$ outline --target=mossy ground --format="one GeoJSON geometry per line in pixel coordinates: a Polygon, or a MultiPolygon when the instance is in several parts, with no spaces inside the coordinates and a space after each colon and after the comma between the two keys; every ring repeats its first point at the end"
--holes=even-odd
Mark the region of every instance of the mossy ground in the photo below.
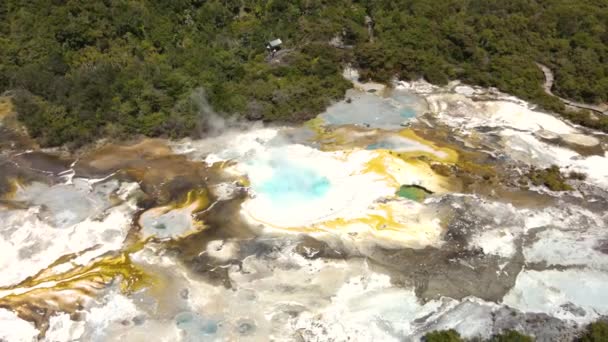
{"type": "Polygon", "coordinates": [[[554,165],[550,167],[545,169],[532,169],[527,175],[527,177],[533,185],[538,186],[544,186],[553,191],[568,191],[573,189],[566,181],[567,179],[561,172],[558,166],[554,165]]]}

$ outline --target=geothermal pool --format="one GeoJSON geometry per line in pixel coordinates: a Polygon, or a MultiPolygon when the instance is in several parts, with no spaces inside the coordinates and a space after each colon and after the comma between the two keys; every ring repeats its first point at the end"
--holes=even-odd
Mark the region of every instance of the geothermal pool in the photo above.
{"type": "MultiPolygon", "coordinates": [[[[11,121],[0,122],[0,139],[15,141],[0,147],[0,341],[150,341],[417,341],[428,331],[454,329],[467,338],[486,338],[511,328],[545,341],[570,341],[586,324],[608,316],[608,138],[601,133],[578,127],[498,91],[454,83],[440,88],[423,82],[395,83],[392,89],[355,82],[345,98],[314,119],[299,126],[250,125],[249,129],[229,129],[214,138],[174,141],[151,139],[93,147],[71,154],[58,150],[42,150],[29,138],[11,121]],[[559,170],[560,190],[538,178],[559,170]]],[[[3,100],[1,119],[13,116],[9,98],[3,100]]]]}

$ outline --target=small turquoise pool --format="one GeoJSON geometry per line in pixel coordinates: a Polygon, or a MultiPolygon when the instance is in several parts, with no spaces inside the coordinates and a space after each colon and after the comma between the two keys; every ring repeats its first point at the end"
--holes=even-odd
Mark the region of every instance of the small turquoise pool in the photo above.
{"type": "Polygon", "coordinates": [[[416,116],[416,112],[414,108],[408,107],[406,107],[400,111],[400,116],[405,119],[410,119],[415,117],[416,116]]]}
{"type": "Polygon", "coordinates": [[[299,202],[312,201],[323,197],[328,191],[330,187],[330,182],[328,178],[318,173],[314,169],[287,161],[281,161],[273,163],[273,172],[271,177],[258,186],[254,185],[254,189],[258,194],[262,194],[267,196],[278,205],[283,204],[291,205],[299,202]]]}
{"type": "Polygon", "coordinates": [[[217,333],[218,329],[218,325],[216,321],[208,319],[205,319],[198,314],[190,312],[182,312],[175,316],[175,323],[178,328],[185,331],[188,336],[195,340],[203,340],[208,339],[209,336],[217,333]]]}

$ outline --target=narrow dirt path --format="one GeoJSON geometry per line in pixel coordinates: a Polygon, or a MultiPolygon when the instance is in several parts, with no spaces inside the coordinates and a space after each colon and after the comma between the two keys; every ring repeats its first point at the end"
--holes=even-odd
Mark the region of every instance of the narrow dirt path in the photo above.
{"type": "Polygon", "coordinates": [[[536,63],[539,68],[543,71],[545,78],[544,89],[547,94],[554,96],[558,98],[565,104],[577,108],[586,109],[594,112],[600,114],[608,115],[608,104],[596,105],[577,102],[560,97],[556,95],[552,92],[552,89],[554,81],[554,76],[551,70],[546,66],[539,63],[536,63]]]}

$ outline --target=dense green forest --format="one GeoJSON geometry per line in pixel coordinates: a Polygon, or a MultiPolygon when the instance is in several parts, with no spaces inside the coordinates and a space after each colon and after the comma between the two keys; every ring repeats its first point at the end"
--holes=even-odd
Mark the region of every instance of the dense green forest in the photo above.
{"type": "Polygon", "coordinates": [[[217,113],[269,120],[297,121],[312,117],[334,100],[341,98],[349,85],[340,75],[346,62],[357,66],[365,79],[388,81],[394,76],[404,79],[423,77],[433,83],[442,84],[453,78],[485,86],[494,86],[568,116],[571,120],[608,131],[608,119],[593,120],[588,113],[566,113],[560,101],[545,94],[542,88],[543,74],[534,63],[539,62],[550,67],[556,75],[555,93],[571,99],[592,103],[608,102],[608,2],[601,0],[198,0],[137,1],[133,0],[5,0],[0,3],[0,91],[12,94],[22,120],[32,135],[45,145],[71,144],[77,146],[102,136],[125,137],[135,134],[175,137],[205,133],[204,117],[210,110],[204,103],[206,98],[217,113]],[[264,42],[278,37],[284,41],[284,51],[271,62],[264,42]],[[373,41],[368,34],[365,16],[373,17],[373,41]]]}

